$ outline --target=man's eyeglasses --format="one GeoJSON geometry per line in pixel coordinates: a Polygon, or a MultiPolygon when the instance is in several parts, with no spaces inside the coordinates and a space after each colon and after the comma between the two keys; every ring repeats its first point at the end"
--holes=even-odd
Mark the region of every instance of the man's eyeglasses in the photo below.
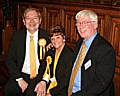
{"type": "Polygon", "coordinates": [[[92,23],[96,21],[84,21],[82,22],[78,22],[77,21],[76,26],[80,25],[78,26],[83,25],[87,25],[92,23]]]}
{"type": "Polygon", "coordinates": [[[36,16],[31,18],[29,17],[25,17],[25,20],[30,21],[31,20],[35,20],[36,21],[40,19],[38,18],[40,17],[36,16]]]}

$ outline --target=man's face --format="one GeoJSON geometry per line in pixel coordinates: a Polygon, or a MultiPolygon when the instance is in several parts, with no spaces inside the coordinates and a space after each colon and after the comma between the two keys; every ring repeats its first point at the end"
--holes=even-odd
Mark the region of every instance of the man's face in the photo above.
{"type": "Polygon", "coordinates": [[[54,47],[57,49],[61,48],[65,43],[65,38],[62,37],[64,36],[58,35],[54,35],[51,37],[51,41],[54,47]]]}
{"type": "Polygon", "coordinates": [[[41,23],[41,20],[37,12],[33,10],[32,10],[28,12],[27,12],[24,19],[23,18],[23,22],[29,32],[34,33],[36,31],[37,31],[38,28],[41,23]]]}
{"type": "Polygon", "coordinates": [[[95,21],[91,21],[93,20],[91,18],[87,16],[81,17],[80,18],[80,15],[76,21],[76,25],[79,33],[82,38],[87,39],[88,39],[92,36],[93,36],[96,31],[97,27],[97,25],[95,21]]]}

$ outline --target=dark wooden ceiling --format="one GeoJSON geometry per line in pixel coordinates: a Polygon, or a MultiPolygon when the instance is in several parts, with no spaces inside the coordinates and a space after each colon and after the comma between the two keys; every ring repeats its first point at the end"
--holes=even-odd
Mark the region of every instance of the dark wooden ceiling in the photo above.
{"type": "MultiPolygon", "coordinates": [[[[74,2],[85,3],[96,4],[101,5],[114,6],[120,6],[120,0],[52,0],[53,3],[53,1],[60,2],[65,2],[63,1],[68,2],[74,2]]],[[[19,2],[20,2],[23,1],[21,2],[26,1],[24,2],[28,1],[30,2],[37,1],[52,1],[50,0],[0,0],[0,6],[2,6],[5,2],[9,2],[13,3],[16,2],[14,3],[19,2]]]]}
{"type": "MultiPolygon", "coordinates": [[[[112,6],[110,5],[114,6],[112,5],[116,6],[120,6],[120,0],[52,0],[53,1],[64,2],[64,1],[67,2],[74,2],[87,3],[95,4],[102,5],[100,4],[105,5],[112,6]]],[[[16,0],[19,2],[24,1],[28,1],[32,2],[33,1],[51,1],[51,0],[16,0]]],[[[9,0],[12,1],[17,1],[15,0],[9,0]]]]}

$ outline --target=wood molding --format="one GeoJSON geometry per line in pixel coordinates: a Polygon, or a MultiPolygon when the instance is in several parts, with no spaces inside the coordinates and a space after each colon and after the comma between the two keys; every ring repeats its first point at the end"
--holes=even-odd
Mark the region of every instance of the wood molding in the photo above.
{"type": "MultiPolygon", "coordinates": [[[[108,5],[102,5],[86,3],[74,2],[63,2],[51,1],[35,0],[31,0],[31,2],[21,0],[23,1],[18,2],[18,4],[16,10],[16,22],[12,21],[13,25],[17,25],[16,26],[17,31],[19,28],[23,27],[22,16],[24,10],[29,7],[35,7],[39,9],[42,15],[42,22],[41,27],[45,29],[49,32],[49,29],[53,26],[59,24],[60,24],[65,27],[65,30],[67,38],[67,43],[73,48],[75,48],[75,44],[78,39],[80,39],[80,38],[76,29],[75,23],[75,16],[76,14],[79,10],[88,9],[95,11],[98,15],[99,16],[98,27],[99,25],[98,31],[100,34],[112,44],[115,50],[116,54],[116,67],[114,80],[115,84],[116,92],[116,96],[120,96],[120,91],[117,90],[120,90],[120,81],[119,83],[120,77],[120,38],[119,40],[120,32],[120,6],[108,5]]],[[[11,34],[13,29],[11,28],[12,26],[8,28],[4,36],[8,36],[7,39],[3,39],[4,46],[5,52],[7,52],[6,49],[7,50],[10,36],[7,35],[11,34]]]]}

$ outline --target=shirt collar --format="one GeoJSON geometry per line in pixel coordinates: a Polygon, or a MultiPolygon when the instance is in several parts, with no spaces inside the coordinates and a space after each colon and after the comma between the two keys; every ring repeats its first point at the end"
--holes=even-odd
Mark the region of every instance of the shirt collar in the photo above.
{"type": "MultiPolygon", "coordinates": [[[[32,37],[37,37],[38,31],[38,30],[32,34],[34,36],[32,37]]],[[[29,37],[31,34],[27,29],[27,33],[29,37]]]]}
{"type": "Polygon", "coordinates": [[[96,37],[97,33],[97,31],[94,35],[87,40],[84,40],[85,43],[87,47],[88,50],[90,46],[95,37],[96,37]]]}

